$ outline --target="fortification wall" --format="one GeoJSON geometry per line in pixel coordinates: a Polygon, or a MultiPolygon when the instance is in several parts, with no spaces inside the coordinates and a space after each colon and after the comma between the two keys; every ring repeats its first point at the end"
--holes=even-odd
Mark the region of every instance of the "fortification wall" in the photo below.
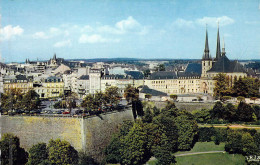
{"type": "Polygon", "coordinates": [[[53,117],[31,116],[0,116],[1,134],[6,133],[12,133],[19,137],[21,146],[27,150],[35,144],[42,142],[48,143],[50,139],[55,139],[59,138],[63,140],[67,140],[74,147],[79,151],[84,151],[95,158],[95,159],[100,161],[103,157],[103,151],[105,147],[109,142],[113,133],[118,129],[118,125],[122,123],[125,120],[133,120],[132,111],[130,110],[125,110],[127,111],[106,114],[85,119],[81,118],[61,117],[53,117]]]}
{"type": "MultiPolygon", "coordinates": [[[[194,110],[209,109],[213,108],[213,107],[215,103],[191,103],[189,102],[185,103],[175,102],[176,107],[179,109],[184,109],[190,112],[194,110]]],[[[161,108],[165,107],[166,103],[167,102],[155,102],[155,106],[159,107],[157,108],[161,108]]]]}

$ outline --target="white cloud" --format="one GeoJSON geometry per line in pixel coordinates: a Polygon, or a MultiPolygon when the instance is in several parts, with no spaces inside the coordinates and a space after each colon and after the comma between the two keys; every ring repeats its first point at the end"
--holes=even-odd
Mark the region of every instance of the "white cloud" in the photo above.
{"type": "Polygon", "coordinates": [[[65,41],[61,41],[54,44],[54,47],[59,47],[57,48],[62,47],[67,47],[65,46],[70,47],[72,45],[71,40],[63,40],[65,41]]]}
{"type": "Polygon", "coordinates": [[[38,39],[47,39],[51,37],[49,36],[48,36],[43,32],[37,32],[33,34],[33,38],[38,39]]]}
{"type": "Polygon", "coordinates": [[[60,33],[60,29],[58,28],[52,27],[49,29],[50,33],[56,34],[60,33]]]}
{"type": "Polygon", "coordinates": [[[194,26],[194,25],[193,21],[186,20],[184,19],[179,18],[172,24],[175,25],[180,28],[185,27],[189,27],[193,28],[194,26]]]}
{"type": "Polygon", "coordinates": [[[118,34],[133,33],[143,35],[148,33],[149,29],[148,27],[144,26],[143,26],[131,16],[130,15],[127,19],[123,20],[122,20],[118,22],[113,26],[105,25],[97,27],[97,32],[103,33],[118,34]]]}
{"type": "Polygon", "coordinates": [[[196,24],[197,22],[200,26],[201,25],[205,26],[206,24],[212,27],[217,27],[219,21],[219,25],[221,26],[225,26],[231,24],[233,24],[235,21],[231,18],[227,16],[223,16],[221,17],[204,17],[196,20],[196,24]]]}
{"type": "Polygon", "coordinates": [[[120,40],[118,39],[111,39],[105,38],[100,35],[96,34],[90,35],[82,34],[84,35],[81,35],[79,39],[79,43],[93,43],[91,44],[96,43],[100,43],[115,42],[120,42],[120,40]]]}
{"type": "Polygon", "coordinates": [[[3,40],[8,40],[14,37],[15,36],[19,36],[23,34],[24,30],[25,29],[23,29],[19,26],[17,26],[13,27],[12,25],[8,25],[4,27],[5,28],[0,29],[0,38],[3,40]]]}
{"type": "Polygon", "coordinates": [[[120,21],[115,24],[115,27],[121,30],[122,31],[131,31],[140,30],[141,26],[139,22],[138,22],[131,16],[130,16],[125,20],[120,21]]]}

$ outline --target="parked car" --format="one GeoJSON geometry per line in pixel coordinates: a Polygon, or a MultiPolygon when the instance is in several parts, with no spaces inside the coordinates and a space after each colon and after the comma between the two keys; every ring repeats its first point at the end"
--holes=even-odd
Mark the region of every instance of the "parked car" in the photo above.
{"type": "Polygon", "coordinates": [[[63,111],[65,112],[62,112],[62,114],[69,114],[71,113],[67,111],[63,111]]]}

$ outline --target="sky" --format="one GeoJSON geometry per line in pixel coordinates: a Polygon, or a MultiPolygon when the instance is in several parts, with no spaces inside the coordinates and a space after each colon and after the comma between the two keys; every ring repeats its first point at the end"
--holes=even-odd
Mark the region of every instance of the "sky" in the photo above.
{"type": "Polygon", "coordinates": [[[54,53],[60,58],[70,59],[117,58],[136,58],[153,59],[157,58],[180,59],[201,59],[203,54],[205,43],[205,32],[207,27],[209,39],[209,46],[212,57],[216,56],[216,45],[218,21],[222,48],[223,47],[223,40],[225,44],[226,54],[229,59],[260,59],[260,0],[157,0],[54,0],[0,0],[0,21],[1,25],[0,32],[0,62],[24,62],[28,57],[31,61],[38,60],[47,60],[53,57],[54,53]]]}

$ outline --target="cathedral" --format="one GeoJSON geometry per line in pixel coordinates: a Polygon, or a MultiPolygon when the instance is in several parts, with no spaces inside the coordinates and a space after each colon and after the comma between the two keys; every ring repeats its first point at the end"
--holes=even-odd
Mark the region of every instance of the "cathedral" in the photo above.
{"type": "Polygon", "coordinates": [[[218,27],[217,36],[216,57],[211,57],[209,48],[208,39],[208,33],[206,28],[206,33],[205,46],[203,56],[200,64],[196,63],[192,63],[188,65],[184,72],[155,72],[151,74],[150,78],[149,78],[143,83],[150,88],[158,91],[166,93],[167,95],[174,94],[179,94],[177,95],[186,94],[206,94],[213,95],[214,92],[215,82],[214,78],[217,74],[222,73],[226,74],[229,80],[231,86],[235,78],[244,77],[248,76],[246,72],[242,66],[238,61],[230,61],[226,55],[224,41],[223,42],[223,46],[221,51],[219,29],[218,27]]]}
{"type": "Polygon", "coordinates": [[[223,43],[222,51],[221,52],[220,39],[219,33],[219,29],[218,27],[217,38],[216,54],[215,58],[212,58],[210,54],[209,46],[208,41],[208,33],[206,29],[206,32],[205,47],[201,63],[202,72],[201,73],[201,92],[213,94],[214,83],[213,79],[217,74],[221,73],[225,73],[229,80],[231,85],[233,82],[235,77],[240,78],[238,77],[242,77],[242,78],[247,76],[246,72],[242,66],[237,60],[233,61],[230,61],[226,55],[224,40],[223,43]],[[213,84],[213,89],[212,86],[212,82],[213,84]]]}

